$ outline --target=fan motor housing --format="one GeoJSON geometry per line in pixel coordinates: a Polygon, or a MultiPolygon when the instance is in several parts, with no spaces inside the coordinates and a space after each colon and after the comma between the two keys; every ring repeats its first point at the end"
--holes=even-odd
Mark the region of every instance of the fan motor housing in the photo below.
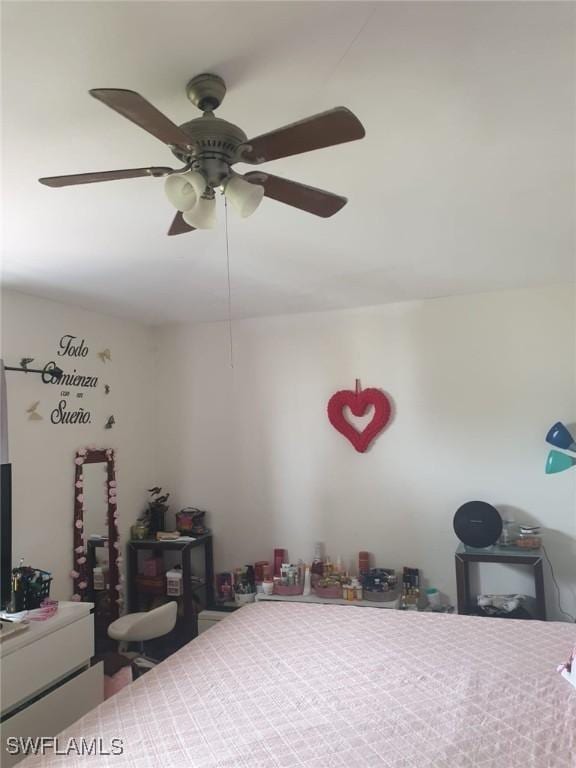
{"type": "Polygon", "coordinates": [[[210,112],[206,112],[203,116],[183,124],[179,127],[190,136],[190,142],[193,148],[190,152],[184,152],[180,149],[174,148],[173,153],[178,159],[202,172],[206,178],[210,186],[218,186],[230,173],[230,166],[237,160],[237,149],[247,141],[246,134],[237,126],[225,120],[216,117],[210,112]]]}

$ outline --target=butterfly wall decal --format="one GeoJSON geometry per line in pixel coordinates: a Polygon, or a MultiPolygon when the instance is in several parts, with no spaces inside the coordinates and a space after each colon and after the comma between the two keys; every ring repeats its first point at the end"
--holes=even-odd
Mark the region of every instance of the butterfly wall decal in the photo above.
{"type": "Polygon", "coordinates": [[[103,363],[104,363],[111,360],[111,353],[110,349],[106,348],[106,349],[102,351],[97,353],[97,355],[103,363]]]}
{"type": "Polygon", "coordinates": [[[28,420],[42,420],[43,416],[37,412],[37,409],[40,404],[40,401],[35,401],[30,407],[26,409],[26,413],[28,413],[28,420]]]}

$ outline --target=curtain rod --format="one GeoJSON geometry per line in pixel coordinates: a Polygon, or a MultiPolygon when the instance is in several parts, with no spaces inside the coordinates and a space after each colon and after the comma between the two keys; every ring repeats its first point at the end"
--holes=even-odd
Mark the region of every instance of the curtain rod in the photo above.
{"type": "Polygon", "coordinates": [[[51,375],[54,380],[58,381],[62,377],[63,371],[57,367],[50,369],[35,369],[24,367],[20,367],[4,366],[4,370],[7,371],[28,373],[47,374],[51,375]]]}

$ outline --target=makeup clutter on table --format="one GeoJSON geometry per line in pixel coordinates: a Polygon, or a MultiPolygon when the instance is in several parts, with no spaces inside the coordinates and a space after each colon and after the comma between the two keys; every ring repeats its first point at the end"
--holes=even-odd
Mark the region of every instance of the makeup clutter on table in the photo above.
{"type": "Polygon", "coordinates": [[[334,561],[326,554],[322,543],[316,543],[312,561],[308,564],[299,559],[295,564],[289,561],[287,551],[282,548],[275,549],[271,560],[259,561],[216,575],[216,599],[219,604],[240,606],[255,600],[257,595],[291,598],[306,597],[312,595],[322,599],[352,602],[397,602],[397,607],[407,610],[427,610],[444,612],[451,609],[442,601],[440,592],[434,588],[422,589],[420,569],[407,567],[398,573],[392,568],[372,567],[372,555],[363,550],[349,567],[345,566],[341,556],[337,556],[334,561]]]}
{"type": "Polygon", "coordinates": [[[168,526],[167,513],[170,508],[168,501],[171,493],[164,493],[161,487],[157,486],[148,490],[150,497],[147,508],[143,511],[131,528],[131,539],[136,540],[143,540],[151,538],[161,541],[178,541],[202,536],[211,532],[205,525],[206,511],[193,507],[185,507],[174,515],[174,528],[167,530],[168,526]]]}
{"type": "Polygon", "coordinates": [[[24,565],[22,559],[20,565],[12,570],[12,583],[10,609],[13,613],[38,609],[42,606],[45,601],[54,602],[49,600],[50,588],[52,577],[51,573],[34,567],[24,565]]]}
{"type": "Polygon", "coordinates": [[[58,601],[49,599],[52,577],[50,573],[41,569],[23,565],[22,559],[20,565],[11,571],[11,598],[6,610],[0,612],[0,637],[11,635],[10,628],[18,625],[20,630],[25,628],[29,621],[43,621],[50,618],[58,612],[58,601]]]}

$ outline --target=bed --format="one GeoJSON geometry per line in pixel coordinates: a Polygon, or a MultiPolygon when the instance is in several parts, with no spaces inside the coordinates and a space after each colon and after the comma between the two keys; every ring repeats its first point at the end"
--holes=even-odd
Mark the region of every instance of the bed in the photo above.
{"type": "Polygon", "coordinates": [[[25,759],[21,767],[206,768],[477,768],[574,768],[576,764],[576,690],[555,670],[575,644],[576,628],[571,624],[404,612],[347,606],[263,602],[241,608],[72,726],[59,737],[58,747],[65,752],[72,740],[100,739],[104,752],[114,737],[123,740],[122,755],[82,756],[67,754],[25,759]]]}

